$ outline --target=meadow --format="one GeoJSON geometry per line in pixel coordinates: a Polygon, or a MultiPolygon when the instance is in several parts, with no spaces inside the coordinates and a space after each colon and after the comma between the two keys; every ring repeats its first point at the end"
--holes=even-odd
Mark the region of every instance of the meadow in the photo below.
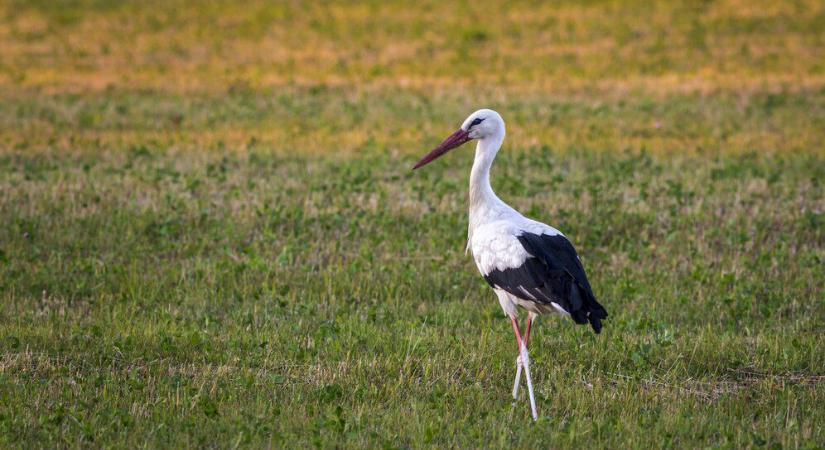
{"type": "Polygon", "coordinates": [[[594,2],[235,2],[5,1],[0,1],[0,448],[306,448],[479,448],[825,448],[825,221],[825,4],[816,1],[594,2]],[[411,165],[479,107],[494,107],[507,121],[508,136],[492,170],[493,187],[512,206],[565,232],[579,251],[596,294],[611,314],[600,336],[559,317],[540,317],[530,346],[540,421],[532,423],[527,403],[510,398],[516,350],[509,323],[465,250],[470,147],[461,148],[413,174],[411,165]]]}

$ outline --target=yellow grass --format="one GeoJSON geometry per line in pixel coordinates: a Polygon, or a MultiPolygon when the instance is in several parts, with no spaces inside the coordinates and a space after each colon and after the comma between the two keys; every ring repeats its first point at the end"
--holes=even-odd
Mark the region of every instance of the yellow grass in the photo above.
{"type": "Polygon", "coordinates": [[[302,85],[362,86],[366,84],[421,89],[456,89],[483,85],[518,91],[550,91],[561,93],[603,92],[617,94],[640,91],[661,94],[725,90],[806,89],[823,87],[823,2],[640,2],[580,4],[576,2],[494,2],[481,0],[460,5],[447,2],[386,3],[380,2],[361,4],[251,1],[239,6],[231,2],[160,2],[144,7],[142,2],[105,7],[94,2],[44,3],[6,2],[0,27],[0,86],[3,90],[34,89],[47,93],[98,91],[108,89],[148,89],[181,92],[219,92],[238,84],[254,88],[302,85]]]}

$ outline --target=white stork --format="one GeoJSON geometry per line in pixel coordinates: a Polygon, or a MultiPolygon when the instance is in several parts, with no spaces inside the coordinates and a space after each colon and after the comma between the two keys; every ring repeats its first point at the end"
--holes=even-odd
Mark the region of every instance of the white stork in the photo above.
{"type": "Polygon", "coordinates": [[[479,271],[496,293],[501,307],[511,321],[519,351],[516,361],[517,368],[512,397],[517,400],[522,368],[525,374],[533,420],[538,419],[530,370],[528,344],[532,322],[537,315],[553,311],[570,317],[578,324],[590,324],[597,334],[602,330],[601,320],[607,317],[607,311],[595,298],[578,255],[569,240],[558,230],[545,224],[525,217],[498,198],[492,189],[489,176],[491,165],[505,138],[505,123],[498,113],[489,109],[480,109],[469,116],[458,130],[414,165],[415,170],[474,138],[478,140],[470,178],[468,244],[479,271]],[[525,333],[521,333],[517,319],[517,305],[528,311],[525,333]]]}

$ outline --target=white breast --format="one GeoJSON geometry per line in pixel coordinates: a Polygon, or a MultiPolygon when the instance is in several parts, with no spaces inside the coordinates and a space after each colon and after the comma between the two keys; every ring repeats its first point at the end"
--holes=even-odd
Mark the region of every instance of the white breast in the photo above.
{"type": "Polygon", "coordinates": [[[521,266],[527,258],[531,257],[524,248],[517,238],[526,232],[538,234],[557,235],[561,234],[558,230],[542,223],[519,216],[488,223],[475,227],[472,233],[469,245],[478,268],[482,275],[486,275],[495,270],[503,270],[521,266]]]}

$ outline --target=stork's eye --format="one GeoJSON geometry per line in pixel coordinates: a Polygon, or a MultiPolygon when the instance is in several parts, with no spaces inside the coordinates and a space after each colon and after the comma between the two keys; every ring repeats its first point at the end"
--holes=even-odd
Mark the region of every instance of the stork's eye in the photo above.
{"type": "Polygon", "coordinates": [[[477,118],[475,119],[474,119],[470,126],[470,128],[479,124],[485,120],[485,118],[477,118]]]}

